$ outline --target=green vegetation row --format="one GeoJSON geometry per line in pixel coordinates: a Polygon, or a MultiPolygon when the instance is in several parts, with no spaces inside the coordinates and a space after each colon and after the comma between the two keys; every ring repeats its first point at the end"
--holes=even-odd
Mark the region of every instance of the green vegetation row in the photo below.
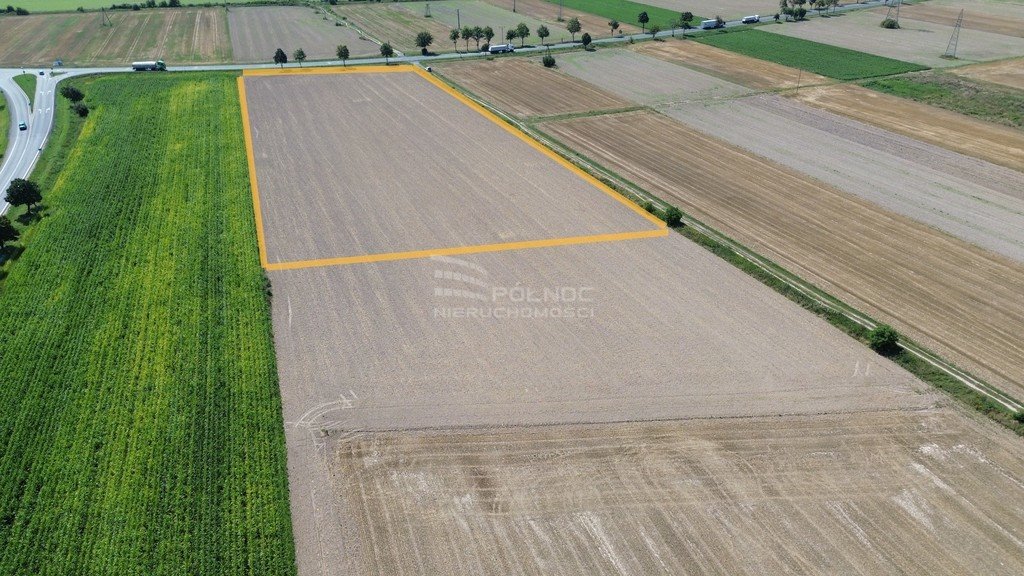
{"type": "Polygon", "coordinates": [[[235,76],[218,73],[100,77],[76,81],[93,112],[83,119],[59,105],[58,126],[35,178],[44,189],[43,218],[30,226],[31,237],[19,259],[9,265],[0,292],[0,531],[0,574],[291,574],[295,573],[281,411],[264,275],[259,267],[235,76]]]}
{"type": "Polygon", "coordinates": [[[8,134],[10,119],[10,114],[7,108],[7,102],[5,97],[0,92],[0,161],[1,163],[6,153],[8,141],[8,134]]]}
{"type": "Polygon", "coordinates": [[[229,5],[260,4],[305,4],[300,0],[230,0],[226,2],[215,2],[204,0],[142,0],[136,2],[129,2],[105,0],[23,0],[23,6],[21,15],[43,12],[65,12],[107,9],[131,10],[136,8],[159,7],[193,6],[210,7],[229,5]]]}
{"type": "Polygon", "coordinates": [[[752,57],[807,71],[840,80],[851,80],[885,76],[928,69],[919,65],[798,38],[751,29],[721,32],[701,36],[697,41],[752,57]]]}
{"type": "Polygon", "coordinates": [[[864,86],[874,90],[944,108],[981,119],[1019,128],[1024,127],[1024,92],[1000,86],[972,81],[946,72],[924,72],[889,78],[877,79],[863,83],[864,86]]]}

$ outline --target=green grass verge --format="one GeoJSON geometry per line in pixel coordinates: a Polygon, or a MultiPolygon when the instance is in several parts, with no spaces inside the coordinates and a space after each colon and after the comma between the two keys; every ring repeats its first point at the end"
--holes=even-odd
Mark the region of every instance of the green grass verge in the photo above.
{"type": "Polygon", "coordinates": [[[93,112],[76,127],[64,113],[45,162],[33,176],[44,185],[48,216],[32,225],[36,232],[0,288],[0,374],[4,374],[0,398],[0,574],[291,574],[295,573],[281,410],[264,277],[259,266],[235,75],[225,73],[95,77],[78,81],[93,112]]]}
{"type": "MultiPolygon", "coordinates": [[[[6,153],[8,141],[8,133],[10,126],[10,112],[7,107],[7,102],[5,97],[0,93],[0,160],[1,162],[6,153]]],[[[1,189],[0,193],[5,193],[1,189]]]]}
{"type": "Polygon", "coordinates": [[[871,80],[862,84],[870,89],[940,107],[984,120],[1019,128],[1024,127],[1024,92],[1010,88],[969,80],[949,73],[932,71],[889,78],[871,80]]]}
{"type": "Polygon", "coordinates": [[[30,106],[31,107],[34,101],[34,94],[35,96],[37,77],[33,74],[20,74],[13,78],[19,87],[24,91],[28,98],[30,106]]]}
{"type": "MultiPolygon", "coordinates": [[[[641,26],[637,19],[640,13],[646,11],[649,17],[648,25],[652,23],[660,25],[663,30],[671,28],[671,23],[679,19],[682,13],[667,9],[626,0],[561,0],[563,7],[593,14],[628,25],[641,26]]],[[[560,4],[558,0],[545,0],[556,5],[560,4]]],[[[699,25],[700,17],[695,16],[694,24],[699,25]]]]}
{"type": "Polygon", "coordinates": [[[891,75],[928,69],[923,66],[830,45],[752,29],[712,33],[700,36],[697,41],[713,46],[756,58],[815,73],[838,80],[851,80],[891,75]]]}

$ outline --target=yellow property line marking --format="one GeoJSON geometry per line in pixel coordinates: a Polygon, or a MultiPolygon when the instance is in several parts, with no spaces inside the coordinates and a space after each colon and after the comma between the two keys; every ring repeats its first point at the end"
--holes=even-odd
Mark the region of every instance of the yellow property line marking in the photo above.
{"type": "Polygon", "coordinates": [[[250,126],[246,91],[243,77],[239,76],[237,80],[243,124],[243,128],[253,202],[260,260],[262,266],[266,269],[269,263],[267,257],[261,206],[256,173],[256,167],[250,126]]]}
{"type": "Polygon", "coordinates": [[[666,228],[652,230],[560,238],[444,248],[343,257],[273,263],[266,265],[268,271],[292,270],[305,268],[426,258],[434,256],[449,256],[561,246],[600,243],[667,236],[670,231],[666,228]]]}
{"type": "Polygon", "coordinates": [[[244,70],[238,81],[244,135],[249,168],[261,264],[265,270],[290,270],[303,268],[421,258],[439,255],[452,255],[615,241],[668,235],[668,231],[665,223],[541,143],[419,67],[410,65],[379,66],[291,68],[244,70]],[[656,230],[606,234],[517,242],[342,257],[273,263],[268,261],[256,172],[256,167],[245,87],[245,77],[304,75],[360,74],[364,73],[415,73],[457,100],[532,147],[656,226],[656,230]]]}

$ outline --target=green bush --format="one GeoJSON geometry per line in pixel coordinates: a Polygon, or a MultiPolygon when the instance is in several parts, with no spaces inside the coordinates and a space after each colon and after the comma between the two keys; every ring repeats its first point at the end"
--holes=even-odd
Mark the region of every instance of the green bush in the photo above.
{"type": "Polygon", "coordinates": [[[900,351],[898,346],[899,336],[898,332],[892,327],[886,324],[879,324],[869,332],[868,337],[869,346],[878,353],[884,356],[891,356],[900,351]]]}
{"type": "Polygon", "coordinates": [[[890,18],[886,18],[881,22],[880,27],[887,29],[899,29],[900,27],[899,23],[894,19],[890,18]]]}
{"type": "Polygon", "coordinates": [[[555,58],[550,55],[545,55],[542,60],[543,65],[547,68],[551,68],[555,66],[556,62],[555,58]]]}
{"type": "Polygon", "coordinates": [[[664,217],[666,224],[670,227],[674,227],[678,226],[681,222],[682,216],[682,212],[677,208],[673,206],[669,206],[665,212],[664,217]]]}

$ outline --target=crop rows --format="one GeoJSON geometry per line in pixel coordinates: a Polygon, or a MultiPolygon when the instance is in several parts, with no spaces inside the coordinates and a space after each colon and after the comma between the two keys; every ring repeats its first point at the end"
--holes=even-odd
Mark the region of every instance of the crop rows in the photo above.
{"type": "Polygon", "coordinates": [[[32,239],[0,290],[0,495],[0,574],[293,574],[294,570],[282,423],[268,311],[258,259],[234,76],[218,74],[102,77],[79,82],[93,111],[52,190],[43,191],[51,214],[38,223],[32,239]]]}
{"type": "Polygon", "coordinates": [[[699,41],[719,48],[841,80],[850,80],[882,76],[923,70],[927,67],[822,43],[756,30],[744,30],[736,32],[710,34],[701,37],[699,41]]]}

